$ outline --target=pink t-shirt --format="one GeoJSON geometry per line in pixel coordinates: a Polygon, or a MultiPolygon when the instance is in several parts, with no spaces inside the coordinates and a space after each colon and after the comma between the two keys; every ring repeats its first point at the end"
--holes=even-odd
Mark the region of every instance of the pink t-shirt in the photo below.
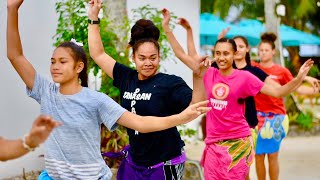
{"type": "Polygon", "coordinates": [[[206,128],[207,135],[205,140],[206,144],[210,144],[222,140],[234,139],[248,136],[251,134],[249,126],[244,116],[245,112],[245,102],[239,103],[238,100],[243,99],[249,96],[254,96],[259,93],[264,84],[264,83],[255,76],[249,72],[245,71],[238,70],[234,70],[231,75],[227,76],[221,75],[218,69],[211,67],[207,71],[204,77],[204,81],[206,92],[207,97],[210,101],[209,104],[213,109],[207,113],[206,128]]]}

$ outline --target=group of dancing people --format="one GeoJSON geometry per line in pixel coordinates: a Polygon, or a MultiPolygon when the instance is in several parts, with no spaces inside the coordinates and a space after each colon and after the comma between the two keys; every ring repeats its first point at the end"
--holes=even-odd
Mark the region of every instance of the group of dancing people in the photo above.
{"type": "Polygon", "coordinates": [[[90,55],[95,62],[113,81],[113,85],[120,89],[121,105],[118,104],[105,94],[88,89],[87,58],[83,47],[74,42],[63,42],[54,51],[51,58],[50,70],[53,82],[47,80],[38,73],[24,55],[18,28],[18,12],[23,0],[8,0],[7,33],[7,57],[27,87],[27,94],[41,105],[41,115],[35,122],[30,132],[21,140],[11,141],[0,138],[0,144],[9,143],[17,150],[11,151],[8,147],[0,156],[1,160],[16,158],[26,153],[45,141],[45,168],[37,179],[43,180],[60,179],[110,179],[112,175],[109,167],[105,164],[100,151],[100,127],[102,123],[110,130],[114,130],[119,125],[126,126],[129,137],[129,145],[120,152],[124,156],[117,173],[117,179],[149,180],[182,179],[186,157],[182,140],[176,126],[189,122],[206,113],[206,128],[205,147],[201,163],[204,169],[204,179],[249,179],[250,164],[256,159],[256,168],[259,179],[265,179],[266,173],[264,162],[265,155],[268,155],[270,179],[278,179],[279,171],[278,154],[281,141],[288,131],[288,122],[282,98],[292,92],[315,93],[319,91],[319,80],[306,76],[313,64],[313,60],[308,60],[301,67],[295,79],[288,70],[272,62],[275,51],[274,41],[276,37],[273,33],[263,33],[259,47],[260,64],[251,64],[248,41],[240,35],[231,39],[223,37],[228,30],[224,31],[214,46],[214,58],[199,55],[195,50],[192,28],[186,19],[181,18],[179,23],[187,30],[187,54],[176,39],[169,25],[171,12],[163,8],[162,26],[176,57],[193,71],[193,89],[191,89],[181,77],[158,72],[160,60],[159,30],[151,20],[139,19],[131,29],[131,38],[128,45],[132,50],[132,60],[135,65],[135,69],[122,65],[105,52],[101,38],[98,15],[102,4],[102,0],[90,0],[88,12],[88,42],[90,55]],[[309,81],[314,87],[300,87],[304,80],[309,81]]]}

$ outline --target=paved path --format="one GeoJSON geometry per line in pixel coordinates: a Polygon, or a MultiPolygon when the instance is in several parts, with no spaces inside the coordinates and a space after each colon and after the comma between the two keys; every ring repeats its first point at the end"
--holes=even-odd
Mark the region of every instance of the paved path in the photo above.
{"type": "MultiPolygon", "coordinates": [[[[280,154],[280,180],[320,180],[320,135],[315,137],[289,137],[284,139],[281,147],[280,154]]],[[[188,158],[194,160],[200,160],[204,146],[203,141],[195,141],[197,142],[187,143],[185,148],[188,158]]],[[[250,174],[252,180],[257,180],[254,166],[252,164],[250,174]]]]}

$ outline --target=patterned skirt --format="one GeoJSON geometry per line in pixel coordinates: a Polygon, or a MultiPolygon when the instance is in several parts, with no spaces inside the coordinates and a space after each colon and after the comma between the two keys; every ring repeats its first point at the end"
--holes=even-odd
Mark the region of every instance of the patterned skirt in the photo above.
{"type": "Polygon", "coordinates": [[[266,113],[258,112],[257,117],[258,115],[259,124],[258,128],[255,129],[257,134],[257,135],[252,137],[256,137],[256,145],[255,149],[257,155],[262,154],[269,154],[274,153],[279,151],[281,143],[283,138],[286,137],[289,127],[289,120],[287,115],[280,114],[266,113]]]}
{"type": "Polygon", "coordinates": [[[223,180],[227,179],[234,180],[243,180],[249,172],[250,166],[253,161],[254,153],[252,136],[242,138],[226,140],[217,142],[212,144],[207,144],[202,157],[201,164],[204,168],[204,175],[206,180],[223,180]]]}

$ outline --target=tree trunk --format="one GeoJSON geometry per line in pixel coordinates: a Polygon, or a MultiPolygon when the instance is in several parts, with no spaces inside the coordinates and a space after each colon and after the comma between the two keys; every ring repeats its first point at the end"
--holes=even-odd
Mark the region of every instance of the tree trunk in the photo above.
{"type": "Polygon", "coordinates": [[[280,38],[279,28],[280,24],[280,19],[276,16],[275,11],[276,0],[264,0],[265,22],[266,20],[266,31],[275,33],[277,35],[277,39],[275,43],[276,47],[276,54],[274,60],[275,63],[280,64],[284,66],[283,58],[281,58],[282,54],[280,51],[281,50],[282,52],[282,45],[278,43],[281,43],[280,38]]]}
{"type": "Polygon", "coordinates": [[[128,42],[128,25],[127,6],[127,0],[104,0],[104,16],[105,14],[110,23],[107,27],[116,34],[118,38],[118,40],[116,44],[117,51],[120,53],[121,52],[125,53],[128,42]]]}
{"type": "Polygon", "coordinates": [[[297,47],[288,47],[287,50],[288,50],[290,59],[292,63],[294,72],[292,73],[296,74],[299,70],[301,66],[299,52],[299,48],[297,47]]]}

